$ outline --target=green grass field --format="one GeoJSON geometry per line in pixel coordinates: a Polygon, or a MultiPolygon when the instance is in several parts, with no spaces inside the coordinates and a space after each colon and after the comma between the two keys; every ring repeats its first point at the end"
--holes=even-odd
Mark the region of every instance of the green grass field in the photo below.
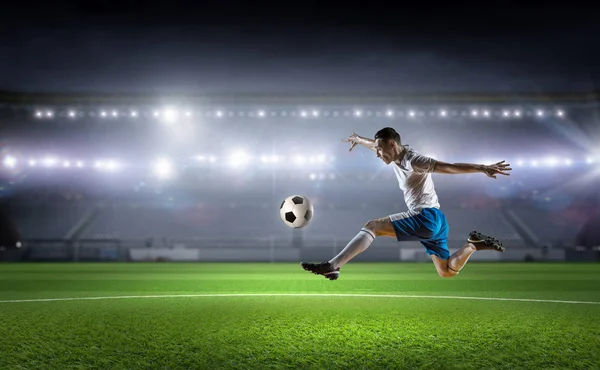
{"type": "Polygon", "coordinates": [[[383,369],[551,369],[562,368],[585,369],[600,368],[600,305],[580,302],[600,302],[600,264],[525,264],[469,263],[457,278],[440,279],[431,263],[350,263],[343,268],[339,281],[333,281],[305,272],[297,263],[213,263],[183,264],[168,263],[106,264],[0,264],[0,369],[383,369]],[[581,303],[466,299],[456,297],[516,298],[520,299],[577,301],[581,303]],[[124,297],[111,299],[40,300],[79,297],[124,297]],[[330,294],[357,294],[363,296],[334,296],[330,294]]]}

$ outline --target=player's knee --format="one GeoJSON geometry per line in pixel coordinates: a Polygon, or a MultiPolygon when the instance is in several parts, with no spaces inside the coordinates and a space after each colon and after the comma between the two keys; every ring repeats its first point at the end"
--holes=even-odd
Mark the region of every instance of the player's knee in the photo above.
{"type": "Polygon", "coordinates": [[[448,270],[444,271],[438,271],[439,276],[443,278],[451,278],[457,275],[455,272],[448,270]]]}
{"type": "Polygon", "coordinates": [[[381,223],[380,221],[375,219],[376,220],[371,220],[366,223],[365,223],[363,227],[375,233],[377,233],[381,227],[381,223]]]}

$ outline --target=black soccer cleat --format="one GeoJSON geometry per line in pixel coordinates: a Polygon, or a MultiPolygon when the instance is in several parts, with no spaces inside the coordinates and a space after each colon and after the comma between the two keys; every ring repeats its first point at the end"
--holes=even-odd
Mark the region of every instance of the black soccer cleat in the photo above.
{"type": "Polygon", "coordinates": [[[476,231],[472,231],[469,235],[468,242],[474,245],[478,251],[481,250],[493,250],[501,252],[506,251],[503,245],[500,241],[495,238],[480,233],[476,231]]]}
{"type": "Polygon", "coordinates": [[[326,261],[317,264],[305,262],[301,262],[301,266],[302,266],[304,270],[312,272],[313,274],[326,276],[325,277],[330,280],[337,280],[339,276],[339,272],[340,268],[334,269],[332,264],[326,261]]]}

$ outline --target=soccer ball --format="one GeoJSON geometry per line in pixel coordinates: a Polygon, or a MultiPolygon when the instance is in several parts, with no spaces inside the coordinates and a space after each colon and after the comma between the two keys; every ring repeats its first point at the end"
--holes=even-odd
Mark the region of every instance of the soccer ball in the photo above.
{"type": "Polygon", "coordinates": [[[280,207],[280,215],[281,219],[285,225],[291,228],[301,228],[308,225],[313,216],[313,207],[308,198],[300,195],[293,195],[286,198],[282,203],[280,207]]]}

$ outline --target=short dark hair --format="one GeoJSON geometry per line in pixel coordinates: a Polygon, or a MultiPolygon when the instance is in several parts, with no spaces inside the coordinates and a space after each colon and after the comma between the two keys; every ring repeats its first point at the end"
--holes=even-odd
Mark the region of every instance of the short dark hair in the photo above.
{"type": "Polygon", "coordinates": [[[389,127],[385,127],[376,133],[374,138],[375,140],[379,139],[386,140],[391,139],[395,141],[398,145],[401,145],[401,138],[400,136],[394,128],[389,127]]]}

